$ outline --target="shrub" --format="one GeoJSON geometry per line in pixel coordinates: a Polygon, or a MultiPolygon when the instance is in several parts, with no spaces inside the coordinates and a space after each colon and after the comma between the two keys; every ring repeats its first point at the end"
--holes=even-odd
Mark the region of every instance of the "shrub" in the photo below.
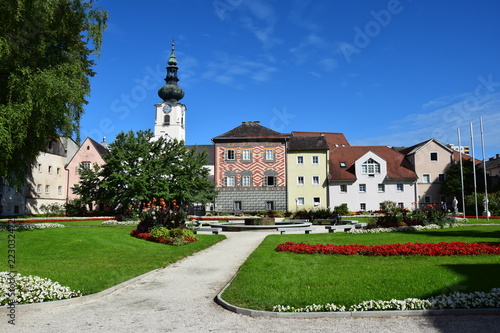
{"type": "Polygon", "coordinates": [[[158,225],[153,227],[152,227],[149,233],[152,237],[156,238],[160,237],[169,238],[171,237],[170,232],[170,230],[163,226],[158,225]]]}
{"type": "Polygon", "coordinates": [[[347,204],[342,204],[338,206],[336,206],[334,207],[334,211],[342,215],[349,215],[349,212],[347,204]]]}

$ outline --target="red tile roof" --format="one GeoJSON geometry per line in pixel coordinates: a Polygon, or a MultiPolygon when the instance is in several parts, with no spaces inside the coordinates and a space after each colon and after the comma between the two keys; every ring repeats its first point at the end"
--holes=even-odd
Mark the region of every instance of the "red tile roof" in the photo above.
{"type": "Polygon", "coordinates": [[[355,181],[356,177],[354,163],[362,156],[368,152],[372,152],[386,161],[387,165],[387,179],[417,179],[417,176],[411,165],[405,157],[405,155],[397,151],[386,146],[348,146],[344,147],[336,147],[330,151],[330,180],[350,180],[355,181]],[[345,167],[340,166],[341,161],[345,163],[345,167]]]}

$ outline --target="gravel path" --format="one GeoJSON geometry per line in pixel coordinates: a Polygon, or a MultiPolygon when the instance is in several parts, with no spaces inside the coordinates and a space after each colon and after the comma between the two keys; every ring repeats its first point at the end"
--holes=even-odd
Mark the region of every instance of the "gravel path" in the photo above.
{"type": "Polygon", "coordinates": [[[16,307],[16,326],[8,325],[5,310],[1,309],[0,332],[185,332],[376,332],[500,332],[500,316],[452,316],[406,317],[348,318],[288,318],[248,317],[225,310],[214,303],[213,299],[231,278],[253,250],[257,247],[269,232],[238,232],[226,233],[227,239],[205,250],[162,269],[156,270],[130,282],[98,295],[65,301],[16,307]]]}

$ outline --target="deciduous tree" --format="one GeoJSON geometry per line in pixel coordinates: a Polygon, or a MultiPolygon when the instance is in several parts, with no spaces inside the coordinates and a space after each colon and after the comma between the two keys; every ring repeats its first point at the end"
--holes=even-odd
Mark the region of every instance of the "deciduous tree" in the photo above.
{"type": "Polygon", "coordinates": [[[89,78],[96,74],[93,70],[94,58],[100,50],[103,31],[106,27],[107,13],[94,6],[94,0],[0,0],[0,175],[10,184],[21,184],[39,153],[44,150],[49,141],[57,136],[73,136],[79,141],[79,124],[90,90],[89,78]]]}
{"type": "Polygon", "coordinates": [[[75,189],[80,196],[86,196],[94,201],[106,201],[114,207],[128,208],[134,201],[149,202],[156,198],[163,198],[166,202],[191,203],[195,202],[204,203],[212,201],[215,195],[214,184],[208,180],[209,171],[206,167],[206,152],[197,155],[195,148],[187,148],[182,141],[161,139],[153,140],[154,134],[149,130],[135,133],[131,131],[127,133],[122,132],[118,134],[114,142],[109,145],[109,151],[104,157],[105,162],[100,171],[94,173],[90,170],[75,189]]]}

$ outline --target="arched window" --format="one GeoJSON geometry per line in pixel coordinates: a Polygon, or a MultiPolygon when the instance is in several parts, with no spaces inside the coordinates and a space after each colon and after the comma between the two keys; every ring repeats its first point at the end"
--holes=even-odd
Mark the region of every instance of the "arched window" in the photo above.
{"type": "Polygon", "coordinates": [[[380,164],[371,158],[370,157],[367,161],[362,164],[362,173],[365,174],[379,174],[380,172],[380,164]]]}

